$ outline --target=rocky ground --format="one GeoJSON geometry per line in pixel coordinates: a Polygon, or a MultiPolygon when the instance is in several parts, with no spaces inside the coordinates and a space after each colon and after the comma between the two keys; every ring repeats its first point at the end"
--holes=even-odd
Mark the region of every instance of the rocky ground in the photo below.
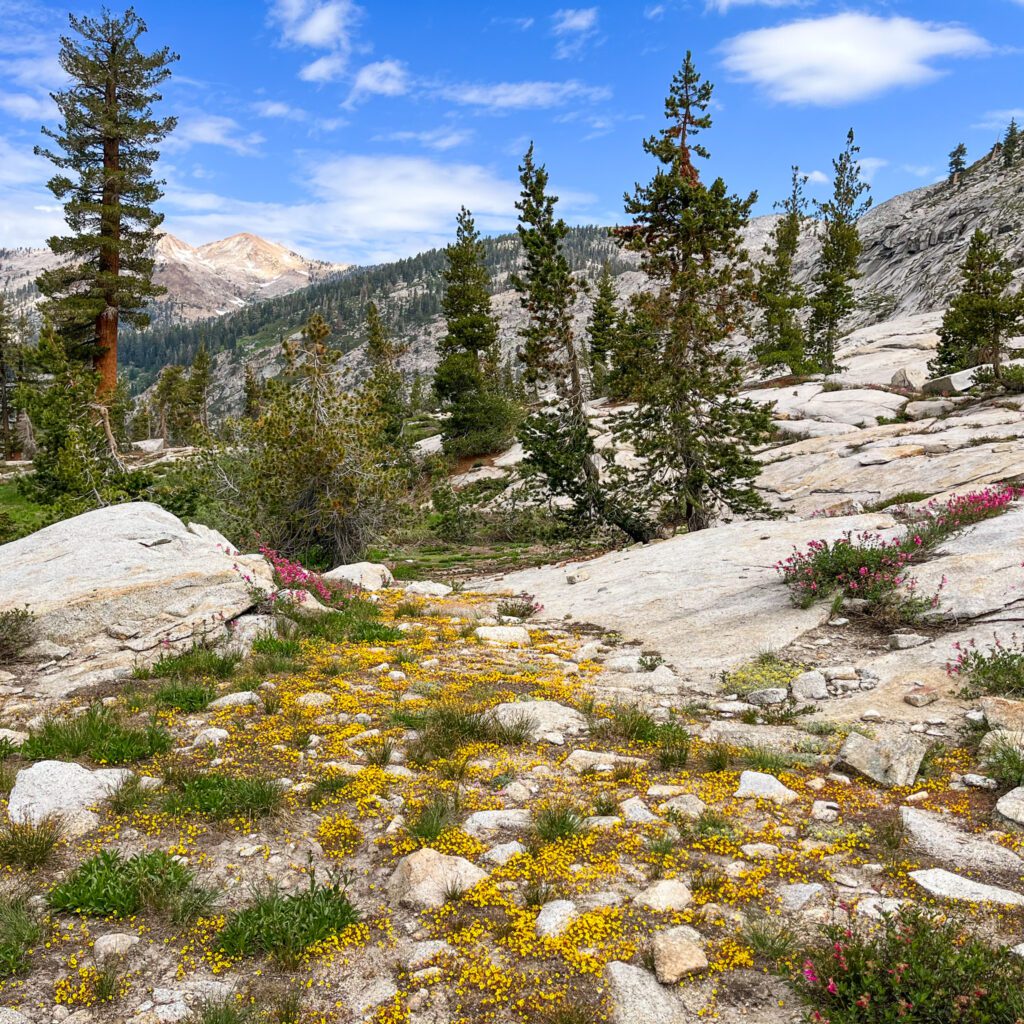
{"type": "MultiPolygon", "coordinates": [[[[223,539],[138,505],[99,524],[85,516],[0,550],[0,569],[28,595],[33,564],[41,591],[65,578],[66,593],[38,611],[46,636],[0,680],[7,826],[1,830],[0,964],[3,1023],[233,1021],[212,1011],[251,1002],[281,1021],[394,1024],[746,1021],[803,1021],[807,1012],[792,984],[804,944],[833,918],[866,921],[913,904],[960,915],[984,940],[1024,948],[1024,794],[988,774],[996,743],[1023,746],[1024,701],[961,694],[965,683],[931,667],[965,624],[941,618],[915,629],[880,625],[858,614],[793,608],[784,586],[752,562],[702,600],[723,613],[717,624],[670,603],[652,558],[672,574],[673,541],[535,578],[539,602],[428,583],[347,592],[326,612],[315,598],[284,598],[275,615],[251,605],[271,569],[224,549],[223,539]],[[102,532],[107,553],[118,552],[120,587],[79,545],[102,532]],[[773,651],[739,628],[741,603],[778,641],[773,651]],[[623,603],[629,563],[637,618],[617,624],[608,607],[623,603]],[[899,676],[916,663],[920,686],[899,676]]],[[[960,599],[971,590],[969,572],[1018,528],[1015,508],[959,539],[960,599]]],[[[389,581],[387,572],[363,565],[329,575],[373,589],[389,581]]],[[[752,526],[790,532],[770,543],[799,543],[795,523],[752,526]]],[[[803,536],[844,525],[826,520],[802,524],[803,536]]]]}

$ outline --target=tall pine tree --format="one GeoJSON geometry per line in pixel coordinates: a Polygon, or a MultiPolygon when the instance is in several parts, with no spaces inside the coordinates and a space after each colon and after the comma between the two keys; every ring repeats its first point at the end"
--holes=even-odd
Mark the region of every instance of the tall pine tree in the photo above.
{"type": "Polygon", "coordinates": [[[438,344],[440,360],[435,372],[434,391],[447,416],[442,431],[444,451],[455,458],[487,454],[504,449],[513,439],[520,415],[513,396],[503,394],[499,374],[498,324],[491,310],[489,274],[485,262],[485,250],[470,211],[463,207],[458,214],[456,240],[444,250],[447,264],[444,273],[445,290],[442,307],[448,331],[438,344]]]}
{"type": "Polygon", "coordinates": [[[702,182],[693,158],[709,156],[696,136],[711,126],[712,84],[701,78],[688,51],[682,69],[674,76],[665,105],[666,127],[644,142],[644,149],[659,163],[652,179],[624,199],[633,224],[618,232],[625,245],[638,252],[653,289],[633,298],[630,317],[636,342],[634,378],[635,410],[618,426],[617,433],[631,444],[642,461],[625,485],[669,526],[684,524],[690,531],[706,528],[721,510],[754,514],[767,509],[752,485],[760,469],[751,449],[767,439],[770,423],[768,410],[738,396],[745,371],[741,360],[727,351],[727,338],[745,327],[753,280],[741,236],[756,196],[732,196],[721,177],[708,186],[702,182]]]}
{"type": "Polygon", "coordinates": [[[1011,168],[1015,165],[1020,155],[1022,144],[1021,133],[1015,118],[1012,118],[1003,138],[1002,147],[1002,154],[1004,167],[1011,168]]]}
{"type": "Polygon", "coordinates": [[[951,181],[955,180],[957,176],[963,174],[966,169],[967,147],[962,141],[949,153],[949,177],[951,181]]]}
{"type": "Polygon", "coordinates": [[[382,444],[388,448],[401,443],[407,411],[403,380],[398,364],[399,357],[406,352],[406,347],[395,340],[388,330],[375,302],[371,301],[366,306],[366,355],[371,368],[370,376],[365,386],[364,391],[375,411],[375,416],[381,435],[382,444]]]}
{"type": "Polygon", "coordinates": [[[590,353],[590,367],[593,392],[600,397],[606,395],[608,387],[609,362],[615,347],[619,318],[616,292],[609,265],[606,260],[599,279],[592,309],[587,328],[590,353]]]}
{"type": "Polygon", "coordinates": [[[756,300],[761,314],[757,326],[753,351],[760,364],[767,367],[787,366],[792,373],[802,373],[806,367],[806,335],[801,315],[807,301],[804,289],[795,281],[794,264],[807,214],[808,203],[804,191],[808,179],[795,165],[792,169],[791,192],[782,203],[776,204],[782,213],[765,248],[765,257],[760,264],[756,300]]]}
{"type": "Polygon", "coordinates": [[[1002,254],[991,238],[980,228],[973,235],[962,268],[962,286],[944,316],[935,358],[928,366],[934,374],[945,374],[987,363],[995,381],[1001,381],[1007,339],[1024,331],[1024,294],[1010,294],[1008,290],[1013,278],[1013,266],[1002,254]]]}
{"type": "Polygon", "coordinates": [[[857,268],[862,246],[857,220],[870,208],[872,199],[861,199],[870,189],[869,183],[863,180],[853,128],[848,131],[846,147],[834,161],[833,195],[828,201],[815,203],[823,234],[817,270],[814,276],[815,292],[812,299],[809,326],[808,352],[820,372],[831,373],[836,371],[835,350],[844,320],[853,312],[855,305],[852,283],[859,275],[857,268]]]}
{"type": "Polygon", "coordinates": [[[37,147],[36,152],[52,161],[60,170],[47,185],[62,204],[71,234],[49,238],[51,251],[63,258],[58,266],[42,273],[36,283],[46,299],[43,310],[74,355],[88,355],[98,373],[98,395],[109,398],[116,389],[119,324],[123,321],[138,329],[148,325],[147,303],[164,290],[152,283],[152,248],[163,217],[152,208],[163,194],[152,168],[159,155],[156,147],[176,125],[174,117],[158,118],[152,108],[161,98],[158,88],[170,75],[170,65],[179,58],[167,48],[144,54],[137,43],[147,27],[131,7],[120,19],[104,10],[100,18],[69,16],[73,36],[62,37],[59,61],[72,85],[52,95],[63,120],[57,130],[42,129],[57,147],[53,150],[37,147]]]}

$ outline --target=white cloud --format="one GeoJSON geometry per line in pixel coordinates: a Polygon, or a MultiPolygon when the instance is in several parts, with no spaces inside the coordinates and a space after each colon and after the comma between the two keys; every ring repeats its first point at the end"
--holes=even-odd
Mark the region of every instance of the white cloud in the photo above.
{"type": "MultiPolygon", "coordinates": [[[[706,10],[724,14],[734,7],[759,5],[776,8],[806,3],[807,0],[707,0],[706,10]]],[[[815,0],[809,0],[813,4],[815,0]]]]}
{"type": "Polygon", "coordinates": [[[820,170],[812,170],[806,174],[809,183],[816,185],[822,185],[830,183],[831,179],[826,173],[820,170]]]}
{"type": "Polygon", "coordinates": [[[55,112],[55,106],[48,96],[39,96],[26,93],[0,93],[0,109],[17,119],[37,121],[52,117],[55,112]]]}
{"type": "Polygon", "coordinates": [[[549,81],[533,81],[480,84],[465,83],[442,87],[438,92],[442,97],[460,105],[484,107],[492,111],[534,109],[545,109],[561,106],[573,100],[596,102],[610,98],[611,92],[608,88],[590,86],[576,80],[559,82],[549,81]]]}
{"type": "Polygon", "coordinates": [[[410,89],[410,80],[405,64],[394,60],[386,60],[368,64],[361,68],[355,77],[354,82],[345,106],[350,107],[366,96],[379,95],[392,97],[404,95],[410,89]]]}
{"type": "Polygon", "coordinates": [[[43,185],[53,171],[53,166],[46,160],[33,154],[31,144],[11,141],[0,135],[0,237],[5,247],[42,246],[48,237],[63,230],[63,216],[61,207],[43,185]]]}
{"type": "Polygon", "coordinates": [[[555,54],[556,59],[570,59],[580,55],[589,39],[594,35],[597,29],[599,11],[596,7],[573,9],[559,9],[553,16],[552,32],[558,39],[555,54]]]}
{"type": "Polygon", "coordinates": [[[177,127],[164,144],[165,149],[172,152],[185,150],[196,144],[219,146],[226,148],[240,155],[252,155],[266,139],[257,133],[245,133],[239,124],[233,119],[226,116],[201,113],[195,114],[185,113],[180,119],[177,127]]]}
{"type": "Polygon", "coordinates": [[[867,183],[872,183],[878,172],[889,165],[888,159],[873,157],[863,157],[858,161],[862,176],[867,183]]]}
{"type": "Polygon", "coordinates": [[[374,137],[376,141],[416,142],[426,147],[440,151],[446,151],[462,145],[471,140],[473,133],[469,131],[455,128],[450,126],[442,126],[434,129],[421,131],[397,131],[374,137]]]}
{"type": "MultiPolygon", "coordinates": [[[[994,110],[986,112],[979,121],[970,127],[980,130],[1003,132],[1012,119],[1016,119],[1019,124],[1024,123],[1024,108],[1007,108],[1009,109],[994,110]]],[[[1024,0],[1019,0],[1023,5],[1024,0]]]]}
{"type": "Polygon", "coordinates": [[[926,178],[934,175],[936,168],[931,165],[902,164],[901,170],[915,177],[922,178],[926,178]]]}
{"type": "Polygon", "coordinates": [[[836,105],[872,97],[892,88],[927,83],[943,73],[931,63],[941,57],[964,57],[988,54],[993,49],[983,38],[961,26],[917,21],[904,17],[885,17],[851,12],[821,18],[800,20],[773,28],[754,30],[732,38],[724,43],[725,67],[738,78],[762,87],[773,100],[796,104],[836,105]]]}
{"type": "Polygon", "coordinates": [[[252,104],[252,109],[261,117],[272,119],[281,119],[299,121],[305,120],[307,116],[306,112],[285,102],[269,101],[260,101],[252,104]]]}
{"type": "Polygon", "coordinates": [[[657,20],[663,17],[667,10],[666,4],[653,4],[645,7],[643,14],[646,19],[651,20],[657,20]]]}
{"type": "Polygon", "coordinates": [[[533,17],[496,17],[491,19],[491,24],[500,26],[507,25],[519,31],[526,31],[533,27],[535,20],[533,17]]]}
{"type": "Polygon", "coordinates": [[[351,0],[332,0],[326,3],[315,0],[274,0],[270,8],[269,19],[281,29],[283,44],[331,51],[325,55],[304,66],[298,76],[305,81],[321,83],[337,79],[346,70],[353,46],[353,31],[363,12],[361,8],[351,0]]]}
{"type": "MultiPolygon", "coordinates": [[[[197,243],[245,230],[279,241],[298,251],[346,261],[370,263],[411,255],[424,249],[448,244],[453,235],[455,214],[463,203],[470,208],[484,231],[510,231],[515,225],[519,186],[513,177],[501,177],[489,168],[473,163],[448,163],[425,157],[348,155],[318,160],[310,165],[307,180],[310,193],[305,200],[292,205],[243,201],[209,192],[195,191],[173,180],[166,193],[167,230],[197,243]]],[[[559,211],[568,218],[584,220],[591,216],[592,196],[556,188],[562,198],[559,211]]]]}

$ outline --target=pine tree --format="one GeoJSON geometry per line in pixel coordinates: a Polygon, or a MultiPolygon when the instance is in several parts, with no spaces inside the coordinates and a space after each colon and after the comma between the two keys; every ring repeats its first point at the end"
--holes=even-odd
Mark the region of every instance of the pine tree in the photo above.
{"type": "Polygon", "coordinates": [[[262,382],[256,375],[250,366],[246,366],[244,374],[243,391],[243,409],[242,416],[246,419],[255,419],[259,416],[263,397],[263,387],[262,382]]]}
{"type": "Polygon", "coordinates": [[[14,411],[12,393],[17,377],[20,349],[14,318],[5,294],[0,292],[0,458],[7,460],[14,458],[16,445],[12,422],[14,411]]]}
{"type": "Polygon", "coordinates": [[[765,258],[759,265],[759,277],[756,300],[761,313],[753,351],[760,364],[768,368],[786,365],[792,373],[804,372],[806,360],[806,334],[800,315],[806,304],[806,294],[794,277],[794,263],[807,215],[808,202],[803,192],[808,178],[794,166],[792,170],[791,190],[787,199],[775,205],[783,211],[765,248],[765,258]]]}
{"type": "Polygon", "coordinates": [[[371,301],[366,306],[366,355],[371,368],[371,373],[364,390],[375,410],[383,444],[387,446],[398,445],[402,437],[407,411],[402,376],[398,368],[398,360],[407,348],[394,340],[385,325],[376,304],[371,301]]]}
{"type": "Polygon", "coordinates": [[[59,63],[73,84],[53,95],[62,119],[58,130],[42,129],[56,145],[56,151],[36,147],[36,152],[52,161],[60,170],[47,185],[63,205],[71,235],[51,237],[48,244],[62,263],[40,275],[36,283],[46,299],[43,309],[74,354],[88,355],[99,373],[98,395],[109,396],[116,390],[119,323],[123,321],[140,330],[148,324],[147,303],[164,290],[152,283],[152,247],[163,216],[153,211],[164,183],[153,178],[152,168],[159,155],[157,146],[175,126],[175,118],[156,118],[152,105],[162,99],[157,89],[170,75],[170,65],[179,58],[166,47],[145,55],[137,45],[146,25],[131,8],[119,19],[104,11],[100,19],[70,16],[70,27],[78,38],[62,36],[59,63]]]}
{"type": "Polygon", "coordinates": [[[819,370],[827,374],[836,371],[835,350],[844,320],[853,312],[855,306],[852,282],[860,275],[857,268],[862,246],[857,220],[871,207],[871,198],[861,199],[871,188],[863,179],[858,157],[859,151],[852,127],[848,133],[846,147],[833,162],[834,174],[832,199],[815,204],[823,230],[822,246],[814,279],[816,290],[812,299],[809,325],[808,352],[819,370]]]}
{"type": "Polygon", "coordinates": [[[712,84],[702,79],[688,52],[682,69],[674,76],[664,110],[669,125],[644,142],[644,150],[659,162],[652,180],[624,198],[632,224],[617,233],[624,244],[641,255],[641,265],[655,290],[634,296],[630,310],[631,332],[637,343],[633,380],[636,407],[615,431],[632,445],[642,464],[623,483],[668,525],[685,524],[690,531],[706,528],[722,508],[743,514],[767,511],[752,485],[760,470],[751,448],[767,440],[770,423],[768,410],[738,396],[745,372],[742,361],[727,351],[727,338],[744,327],[753,282],[741,235],[756,197],[730,195],[722,178],[704,186],[693,159],[709,157],[696,135],[711,127],[712,84]]]}
{"type": "Polygon", "coordinates": [[[962,286],[944,316],[935,358],[928,367],[936,375],[954,372],[981,364],[987,364],[995,381],[1001,381],[1007,339],[1024,331],[1024,294],[1009,294],[1008,290],[1013,278],[1013,266],[1002,254],[991,238],[980,228],[973,235],[962,268],[962,286]]]}
{"type": "Polygon", "coordinates": [[[606,260],[597,283],[597,289],[587,329],[590,352],[590,365],[593,393],[602,397],[607,393],[610,359],[615,346],[615,337],[619,322],[619,313],[615,288],[609,265],[606,260]]]}
{"type": "Polygon", "coordinates": [[[1020,130],[1015,118],[1012,118],[1003,139],[1002,149],[1003,163],[1005,168],[1012,168],[1020,155],[1022,143],[1020,130]]]}
{"type": "Polygon", "coordinates": [[[966,169],[967,147],[962,141],[949,153],[949,177],[951,181],[956,179],[958,175],[963,174],[966,169]]]}
{"type": "Polygon", "coordinates": [[[212,361],[206,346],[205,341],[201,341],[190,366],[188,378],[188,401],[194,412],[198,427],[204,432],[209,429],[208,408],[208,396],[212,381],[212,361]]]}
{"type": "Polygon", "coordinates": [[[502,392],[496,370],[499,359],[497,322],[491,310],[489,274],[485,262],[485,249],[470,212],[463,206],[457,218],[456,241],[444,250],[447,264],[443,276],[445,287],[442,308],[448,331],[438,344],[440,359],[434,378],[434,390],[443,411],[448,413],[442,433],[445,452],[454,457],[481,455],[501,450],[510,444],[520,417],[518,406],[511,396],[502,392]]]}

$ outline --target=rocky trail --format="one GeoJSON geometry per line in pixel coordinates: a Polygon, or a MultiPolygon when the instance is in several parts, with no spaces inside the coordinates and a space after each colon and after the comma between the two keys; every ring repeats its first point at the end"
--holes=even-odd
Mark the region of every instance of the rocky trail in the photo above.
{"type": "Polygon", "coordinates": [[[1024,700],[963,695],[966,678],[945,673],[955,641],[990,641],[1020,616],[1020,504],[949,538],[916,572],[947,575],[938,617],[916,628],[879,624],[852,610],[793,606],[773,566],[792,546],[861,526],[896,531],[893,515],[734,525],[573,566],[530,571],[459,593],[440,583],[394,584],[386,569],[363,564],[281,588],[267,562],[235,554],[224,539],[146,504],[92,512],[0,549],[5,608],[33,605],[38,636],[0,678],[3,809],[0,848],[0,1020],[5,1024],[218,1022],[254,1006],[276,1021],[391,1024],[755,1021],[776,1024],[807,1019],[797,986],[802,952],[828,921],[873,922],[916,905],[957,916],[986,941],[1024,948],[1024,791],[992,775],[994,751],[1024,751],[1024,700]]]}

